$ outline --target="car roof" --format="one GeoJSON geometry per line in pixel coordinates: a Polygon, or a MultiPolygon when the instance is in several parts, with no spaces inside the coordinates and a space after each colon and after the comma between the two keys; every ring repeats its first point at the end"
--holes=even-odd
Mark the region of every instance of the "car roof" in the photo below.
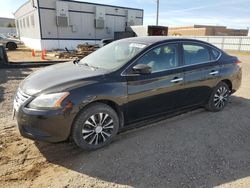
{"type": "Polygon", "coordinates": [[[207,44],[211,46],[212,45],[208,43],[203,41],[194,39],[178,37],[160,36],[147,36],[143,37],[134,37],[125,39],[123,40],[127,40],[133,42],[140,43],[144,44],[149,45],[156,43],[175,41],[178,42],[184,41],[197,42],[207,44]]]}

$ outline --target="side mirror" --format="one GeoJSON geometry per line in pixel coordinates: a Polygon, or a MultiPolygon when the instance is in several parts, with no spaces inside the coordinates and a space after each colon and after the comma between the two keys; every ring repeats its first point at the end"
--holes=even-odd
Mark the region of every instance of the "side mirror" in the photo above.
{"type": "Polygon", "coordinates": [[[143,74],[151,74],[152,70],[153,69],[149,66],[144,64],[138,64],[133,67],[133,71],[134,73],[143,74]]]}

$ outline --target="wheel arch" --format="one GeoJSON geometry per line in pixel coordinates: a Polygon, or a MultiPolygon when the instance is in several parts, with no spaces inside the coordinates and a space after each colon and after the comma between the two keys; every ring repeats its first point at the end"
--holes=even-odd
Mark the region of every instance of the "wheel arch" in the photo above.
{"type": "Polygon", "coordinates": [[[108,100],[104,99],[102,100],[98,100],[94,101],[91,103],[87,105],[87,106],[94,103],[102,103],[107,105],[111,107],[117,114],[119,118],[119,124],[120,128],[124,126],[124,115],[123,111],[117,103],[111,100],[108,100]]]}
{"type": "Polygon", "coordinates": [[[69,139],[71,139],[72,129],[75,122],[75,121],[80,113],[85,109],[91,105],[100,103],[105,104],[112,108],[117,114],[119,119],[119,126],[121,129],[124,125],[124,114],[122,110],[121,109],[118,104],[111,100],[102,99],[100,100],[93,101],[82,107],[75,116],[72,122],[70,129],[69,135],[69,139]]]}
{"type": "Polygon", "coordinates": [[[225,79],[220,81],[223,82],[228,85],[228,86],[231,92],[232,90],[232,83],[229,79],[225,79]]]}

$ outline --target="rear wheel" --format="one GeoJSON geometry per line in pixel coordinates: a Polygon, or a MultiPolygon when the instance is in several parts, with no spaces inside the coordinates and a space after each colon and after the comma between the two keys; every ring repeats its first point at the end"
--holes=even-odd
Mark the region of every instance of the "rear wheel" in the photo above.
{"type": "Polygon", "coordinates": [[[109,106],[105,104],[100,103],[96,103],[91,105],[82,111],[78,116],[73,126],[72,132],[72,136],[75,143],[81,148],[85,150],[94,150],[102,147],[110,143],[115,135],[117,134],[119,127],[119,119],[115,111],[109,106]]]}
{"type": "Polygon", "coordinates": [[[223,82],[220,82],[214,89],[210,97],[207,106],[206,104],[206,108],[207,110],[215,112],[223,110],[225,107],[227,105],[230,94],[230,90],[227,84],[223,82]]]}
{"type": "Polygon", "coordinates": [[[8,50],[16,50],[17,46],[14,42],[11,42],[7,43],[6,48],[7,46],[8,50]]]}

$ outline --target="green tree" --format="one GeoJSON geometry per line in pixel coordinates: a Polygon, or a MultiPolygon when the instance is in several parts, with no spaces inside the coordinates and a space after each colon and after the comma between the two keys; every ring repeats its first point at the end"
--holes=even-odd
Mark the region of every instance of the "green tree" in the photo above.
{"type": "Polygon", "coordinates": [[[8,23],[7,27],[10,28],[11,28],[15,27],[15,23],[8,23]]]}

